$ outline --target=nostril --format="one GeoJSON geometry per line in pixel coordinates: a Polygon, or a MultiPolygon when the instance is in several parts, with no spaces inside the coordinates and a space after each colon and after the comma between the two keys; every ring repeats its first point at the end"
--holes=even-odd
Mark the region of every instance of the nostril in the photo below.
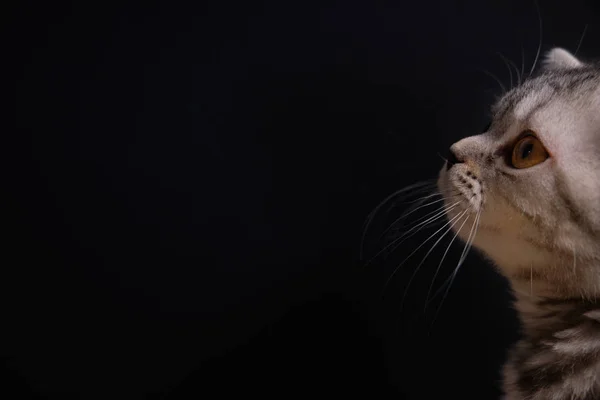
{"type": "Polygon", "coordinates": [[[462,160],[459,160],[455,153],[453,152],[451,148],[450,147],[447,157],[446,169],[448,170],[454,165],[462,162],[462,160]]]}

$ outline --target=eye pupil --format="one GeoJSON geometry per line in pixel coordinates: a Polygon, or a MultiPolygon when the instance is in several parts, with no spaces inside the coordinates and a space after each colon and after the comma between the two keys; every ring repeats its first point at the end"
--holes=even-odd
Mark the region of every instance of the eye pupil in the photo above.
{"type": "Polygon", "coordinates": [[[531,142],[527,143],[523,146],[521,156],[523,159],[527,158],[532,152],[533,148],[533,144],[534,143],[531,142]]]}

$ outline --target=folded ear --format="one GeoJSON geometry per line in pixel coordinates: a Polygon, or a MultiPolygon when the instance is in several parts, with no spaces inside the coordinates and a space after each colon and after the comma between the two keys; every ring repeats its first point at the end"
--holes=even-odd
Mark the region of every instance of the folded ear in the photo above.
{"type": "Polygon", "coordinates": [[[578,68],[585,65],[580,61],[573,55],[569,52],[561,48],[556,47],[558,48],[554,48],[547,53],[543,62],[543,70],[560,69],[569,69],[578,68]]]}

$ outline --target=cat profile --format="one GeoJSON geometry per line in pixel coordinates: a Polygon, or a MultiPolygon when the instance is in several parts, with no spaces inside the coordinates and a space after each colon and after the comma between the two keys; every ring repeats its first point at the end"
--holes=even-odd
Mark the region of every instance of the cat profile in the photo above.
{"type": "Polygon", "coordinates": [[[600,399],[600,66],[583,62],[564,49],[556,48],[547,53],[540,72],[503,95],[492,108],[492,122],[486,132],[460,140],[451,146],[448,159],[440,172],[437,184],[446,205],[458,205],[447,209],[446,217],[457,222],[453,228],[460,238],[480,250],[509,280],[516,296],[515,305],[523,325],[522,339],[511,350],[503,372],[506,400],[583,400],[600,399]]]}

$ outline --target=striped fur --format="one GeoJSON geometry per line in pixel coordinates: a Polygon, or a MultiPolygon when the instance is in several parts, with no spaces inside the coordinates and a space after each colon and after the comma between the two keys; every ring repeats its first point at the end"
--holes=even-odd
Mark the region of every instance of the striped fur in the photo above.
{"type": "Polygon", "coordinates": [[[504,369],[506,400],[559,400],[566,399],[589,400],[600,398],[600,304],[577,299],[546,300],[522,295],[518,297],[517,306],[524,324],[524,336],[510,352],[509,360],[504,369]]]}

